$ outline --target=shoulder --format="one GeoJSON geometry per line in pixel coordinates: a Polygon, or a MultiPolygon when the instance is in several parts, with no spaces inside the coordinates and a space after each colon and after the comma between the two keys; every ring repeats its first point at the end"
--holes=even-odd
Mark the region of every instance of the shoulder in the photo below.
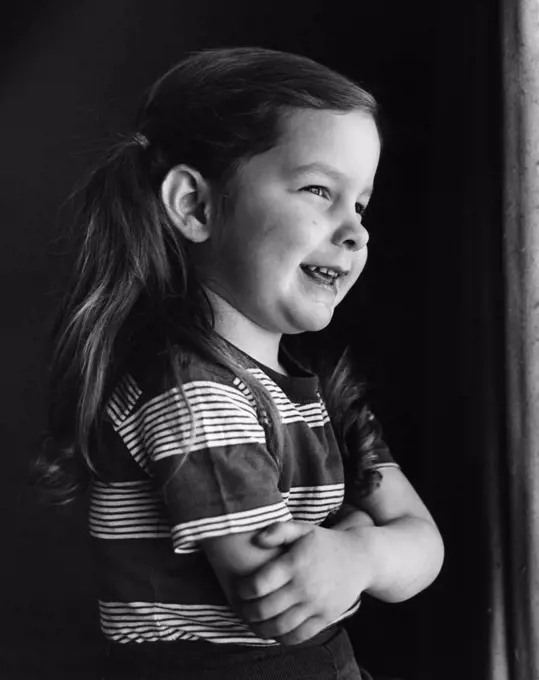
{"type": "Polygon", "coordinates": [[[228,369],[222,365],[204,358],[195,352],[174,346],[172,354],[164,349],[151,355],[131,369],[130,374],[133,379],[148,398],[167,392],[177,387],[179,382],[184,386],[195,383],[207,383],[220,384],[231,387],[238,383],[235,375],[228,369]]]}
{"type": "Polygon", "coordinates": [[[214,405],[231,401],[251,401],[246,395],[244,386],[231,370],[215,362],[205,359],[196,353],[175,347],[172,354],[164,350],[148,353],[141,357],[126,370],[115,383],[108,398],[106,410],[109,417],[117,427],[129,417],[150,410],[160,409],[176,411],[184,401],[190,401],[188,408],[192,412],[191,404],[192,398],[201,407],[209,403],[214,405]]]}

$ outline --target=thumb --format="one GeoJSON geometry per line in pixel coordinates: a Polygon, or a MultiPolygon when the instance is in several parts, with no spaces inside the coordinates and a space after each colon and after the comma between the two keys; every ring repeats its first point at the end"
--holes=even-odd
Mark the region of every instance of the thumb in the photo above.
{"type": "Polygon", "coordinates": [[[314,525],[308,522],[290,520],[283,522],[276,522],[263,529],[254,536],[254,541],[257,546],[264,548],[272,548],[280,546],[292,544],[313,530],[314,525]]]}

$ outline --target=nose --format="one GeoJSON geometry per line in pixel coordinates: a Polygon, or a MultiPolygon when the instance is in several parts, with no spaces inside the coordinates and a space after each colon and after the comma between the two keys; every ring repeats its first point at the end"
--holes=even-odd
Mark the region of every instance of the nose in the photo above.
{"type": "Polygon", "coordinates": [[[363,225],[359,216],[355,214],[351,217],[343,220],[335,232],[333,238],[333,243],[339,246],[343,246],[354,252],[358,251],[366,247],[369,240],[369,233],[363,225]]]}

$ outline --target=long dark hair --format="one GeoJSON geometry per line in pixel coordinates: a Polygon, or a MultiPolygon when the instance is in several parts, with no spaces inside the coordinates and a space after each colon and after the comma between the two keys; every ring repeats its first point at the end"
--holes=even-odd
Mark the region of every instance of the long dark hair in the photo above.
{"type": "MultiPolygon", "coordinates": [[[[39,465],[41,483],[58,502],[67,502],[82,492],[91,474],[99,474],[91,451],[99,445],[100,427],[107,401],[122,373],[152,348],[165,349],[178,386],[182,389],[179,367],[187,349],[227,368],[248,385],[268,426],[268,446],[275,452],[279,451],[281,431],[272,399],[244,367],[240,357],[214,331],[211,307],[189,263],[184,241],[167,216],[159,194],[160,185],[170,169],[181,162],[196,168],[210,184],[221,213],[226,214],[228,188],[242,162],[277,145],[283,116],[294,109],[363,110],[377,120],[377,105],[372,96],[347,78],[305,57],[255,47],[198,51],[174,67],[155,83],[140,111],[134,133],[113,146],[88,177],[78,194],[80,203],[79,222],[84,239],[50,337],[53,351],[49,377],[50,393],[48,428],[39,465]]],[[[346,365],[342,361],[326,383],[326,398],[340,439],[352,429],[369,428],[364,409],[358,402],[359,391],[350,392],[346,365]]],[[[360,437],[362,448],[353,454],[368,464],[368,437],[360,437]]],[[[350,450],[342,440],[344,452],[350,450]]]]}

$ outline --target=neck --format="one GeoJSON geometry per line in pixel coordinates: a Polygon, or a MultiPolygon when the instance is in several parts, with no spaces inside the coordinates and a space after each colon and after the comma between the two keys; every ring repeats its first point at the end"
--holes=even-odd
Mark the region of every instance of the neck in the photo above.
{"type": "Polygon", "coordinates": [[[283,334],[271,332],[260,326],[244,315],[218,294],[205,287],[205,291],[210,301],[213,311],[215,320],[214,327],[215,331],[229,342],[262,364],[282,373],[286,373],[285,369],[280,365],[278,358],[280,341],[283,334]]]}

